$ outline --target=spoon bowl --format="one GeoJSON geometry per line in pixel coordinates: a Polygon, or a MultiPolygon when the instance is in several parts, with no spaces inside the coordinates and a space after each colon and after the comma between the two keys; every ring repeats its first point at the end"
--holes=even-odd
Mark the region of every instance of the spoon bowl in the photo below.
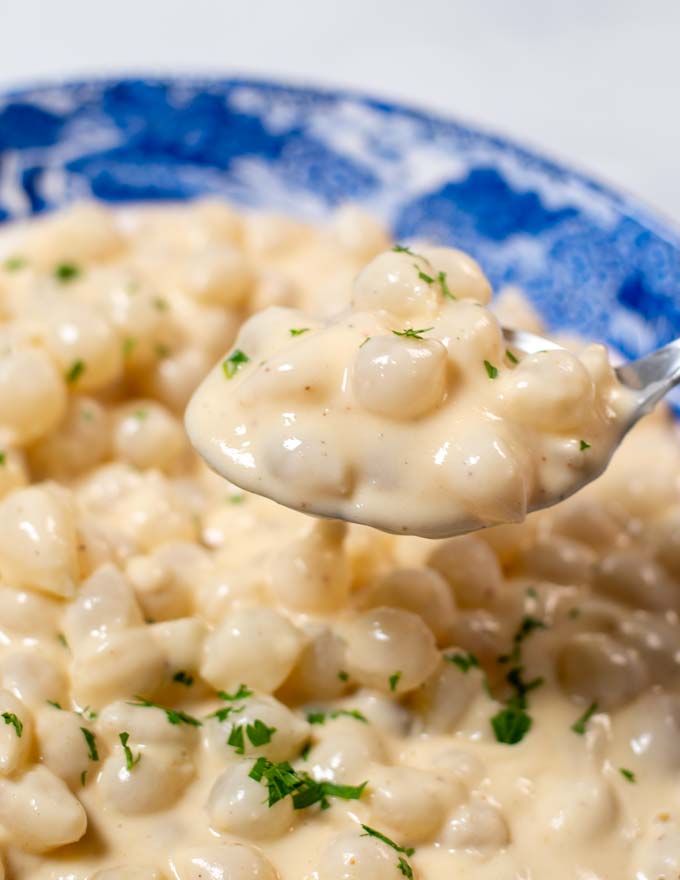
{"type": "MultiPolygon", "coordinates": [[[[621,434],[621,439],[639,419],[651,411],[656,404],[674,387],[680,383],[680,338],[640,358],[615,367],[615,373],[620,383],[635,395],[635,404],[621,434]]],[[[531,332],[509,328],[503,328],[504,339],[510,345],[528,354],[564,348],[558,343],[531,332]]]]}

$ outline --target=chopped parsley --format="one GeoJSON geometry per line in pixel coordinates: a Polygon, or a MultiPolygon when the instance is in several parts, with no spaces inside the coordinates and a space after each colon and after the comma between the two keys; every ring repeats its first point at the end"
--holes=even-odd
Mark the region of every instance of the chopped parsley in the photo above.
{"type": "Polygon", "coordinates": [[[4,261],[3,266],[4,269],[9,272],[13,272],[23,268],[27,265],[26,259],[20,256],[10,256],[4,261]]]}
{"type": "Polygon", "coordinates": [[[407,247],[397,244],[395,244],[392,249],[393,252],[400,253],[404,253],[409,255],[413,257],[418,257],[418,255],[412,251],[407,247]]]}
{"type": "Polygon", "coordinates": [[[445,654],[443,659],[457,666],[461,671],[465,673],[469,672],[471,668],[480,668],[480,664],[476,655],[470,652],[460,652],[452,654],[445,654]]]}
{"type": "Polygon", "coordinates": [[[23,724],[16,714],[8,711],[2,713],[1,717],[3,718],[6,725],[11,725],[14,727],[16,735],[19,739],[22,735],[23,729],[23,724]]]}
{"type": "Polygon", "coordinates": [[[224,701],[233,704],[220,708],[206,717],[211,718],[215,717],[218,721],[223,722],[233,713],[236,714],[242,712],[246,706],[236,706],[235,703],[242,701],[253,695],[253,692],[246,685],[241,684],[235,693],[230,694],[222,690],[218,691],[218,697],[224,701]]]}
{"type": "Polygon", "coordinates": [[[530,729],[532,725],[532,718],[524,709],[515,707],[509,707],[500,711],[491,718],[491,724],[498,742],[505,744],[512,745],[519,743],[530,729]]]}
{"type": "Polygon", "coordinates": [[[363,347],[372,337],[368,336],[363,341],[359,346],[359,348],[363,347]]]}
{"type": "Polygon", "coordinates": [[[391,692],[395,692],[399,682],[402,676],[402,672],[398,671],[390,675],[388,680],[389,684],[389,688],[391,692]]]}
{"type": "Polygon", "coordinates": [[[222,690],[218,691],[218,696],[222,701],[233,702],[244,700],[253,695],[253,691],[248,688],[245,684],[240,684],[236,692],[231,694],[222,690]]]}
{"type": "Polygon", "coordinates": [[[498,368],[491,364],[488,360],[484,360],[483,362],[488,376],[491,380],[497,378],[498,374],[498,368]]]}
{"type": "Polygon", "coordinates": [[[278,730],[274,727],[269,727],[259,719],[255,719],[252,724],[234,725],[227,740],[227,744],[233,747],[238,754],[243,755],[245,752],[245,742],[244,731],[251,743],[256,748],[270,743],[273,735],[278,730]]]}
{"type": "Polygon", "coordinates": [[[368,836],[376,838],[380,840],[398,852],[411,857],[415,852],[415,848],[405,848],[399,845],[382,833],[363,823],[361,826],[365,833],[360,836],[368,836]]]}
{"type": "Polygon", "coordinates": [[[139,421],[145,420],[148,416],[148,410],[142,409],[137,409],[131,413],[132,417],[139,421]]]}
{"type": "Polygon", "coordinates": [[[69,649],[68,641],[63,633],[58,633],[57,635],[57,639],[60,643],[65,649],[69,649]]]}
{"type": "Polygon", "coordinates": [[[620,774],[630,783],[635,783],[636,779],[635,774],[631,771],[625,768],[619,768],[620,774]]]}
{"type": "Polygon", "coordinates": [[[419,279],[425,282],[426,284],[430,285],[435,282],[435,278],[427,274],[420,269],[416,264],[412,264],[417,271],[419,279]]]}
{"type": "Polygon", "coordinates": [[[444,296],[452,300],[456,300],[457,299],[451,291],[448,286],[447,280],[446,273],[441,270],[438,274],[437,279],[439,282],[444,296]]]}
{"type": "Polygon", "coordinates": [[[290,335],[294,337],[299,336],[309,331],[312,328],[306,327],[301,328],[289,328],[290,335]]]}
{"type": "Polygon", "coordinates": [[[397,336],[409,338],[422,339],[422,334],[431,330],[435,328],[431,327],[425,327],[427,328],[416,329],[410,328],[400,331],[393,330],[392,333],[397,336]]]}
{"type": "Polygon", "coordinates": [[[80,359],[74,361],[65,375],[65,379],[68,384],[74,384],[84,372],[86,368],[85,362],[80,359]]]}
{"type": "Polygon", "coordinates": [[[587,725],[592,716],[598,711],[598,706],[597,702],[592,702],[585,711],[574,724],[571,725],[571,730],[578,735],[585,735],[587,725]]]}
{"type": "Polygon", "coordinates": [[[87,774],[87,770],[83,770],[81,773],[80,780],[82,788],[86,785],[87,774]]]}
{"type": "Polygon", "coordinates": [[[6,454],[3,450],[0,453],[0,466],[4,466],[6,463],[6,454]]]}
{"type": "Polygon", "coordinates": [[[509,654],[500,655],[496,660],[501,664],[511,664],[505,678],[506,682],[514,692],[504,701],[506,706],[491,718],[491,724],[498,742],[510,745],[518,744],[532,727],[532,719],[528,712],[528,694],[544,683],[544,679],[539,677],[526,682],[523,675],[524,669],[522,662],[522,644],[529,635],[539,629],[545,629],[543,621],[525,614],[513,638],[513,648],[509,654]]]}
{"type": "Polygon", "coordinates": [[[307,721],[311,724],[324,724],[329,717],[332,720],[342,717],[349,717],[364,723],[369,723],[367,718],[358,710],[353,710],[339,709],[328,712],[311,712],[307,714],[307,721]]]}
{"type": "Polygon", "coordinates": [[[511,653],[498,656],[498,662],[502,664],[510,662],[515,663],[519,662],[521,655],[521,647],[523,642],[530,634],[539,629],[546,629],[545,623],[539,619],[526,614],[522,619],[518,629],[513,636],[513,648],[511,653]]]}
{"type": "Polygon", "coordinates": [[[385,835],[369,826],[362,824],[361,826],[365,833],[360,836],[368,836],[376,838],[393,849],[398,853],[404,855],[399,855],[397,865],[398,870],[409,880],[413,880],[413,872],[410,865],[404,856],[412,856],[416,850],[411,847],[402,847],[385,835]]]}
{"type": "Polygon", "coordinates": [[[94,733],[85,727],[79,727],[82,733],[87,745],[90,760],[95,761],[99,761],[99,756],[94,733]]]}
{"type": "Polygon", "coordinates": [[[413,871],[409,863],[403,856],[399,856],[397,866],[398,870],[409,880],[413,880],[413,871]]]}
{"type": "Polygon", "coordinates": [[[359,799],[368,782],[364,782],[357,786],[335,784],[327,781],[318,782],[305,773],[301,773],[293,769],[289,762],[274,763],[261,756],[253,765],[249,773],[250,778],[265,784],[268,791],[268,807],[272,806],[287,796],[291,796],[294,809],[301,810],[318,803],[323,810],[330,808],[329,797],[348,799],[359,799]]]}
{"type": "Polygon", "coordinates": [[[514,364],[519,364],[519,360],[510,349],[506,349],[505,354],[509,361],[514,364]]]}
{"type": "Polygon", "coordinates": [[[124,357],[127,357],[131,355],[137,344],[137,339],[130,337],[128,337],[123,340],[122,347],[124,357]]]}
{"type": "Polygon", "coordinates": [[[131,772],[136,765],[141,761],[141,753],[139,753],[134,757],[132,751],[128,745],[129,736],[129,732],[121,732],[118,736],[124,751],[126,763],[126,768],[128,772],[131,772]]]}
{"type": "Polygon", "coordinates": [[[159,359],[163,359],[168,357],[171,353],[170,348],[166,345],[162,343],[156,343],[154,346],[155,353],[159,359]]]}
{"type": "Polygon", "coordinates": [[[45,701],[51,706],[56,709],[58,710],[62,710],[62,706],[61,705],[58,701],[49,700],[45,701]]]}
{"type": "Polygon", "coordinates": [[[237,348],[232,354],[223,361],[222,366],[225,375],[227,379],[231,380],[244,365],[250,361],[250,359],[244,352],[237,348]]]}
{"type": "Polygon", "coordinates": [[[579,443],[579,445],[580,451],[584,451],[590,448],[591,448],[591,444],[586,441],[582,439],[581,439],[579,443]]]}
{"type": "Polygon", "coordinates": [[[202,722],[196,718],[182,711],[169,708],[155,703],[140,696],[135,696],[135,701],[128,701],[128,705],[140,707],[153,708],[163,711],[166,715],[168,722],[173,725],[185,724],[196,727],[202,726],[202,722]]]}
{"type": "Polygon", "coordinates": [[[154,306],[158,311],[163,312],[168,311],[169,307],[168,301],[161,297],[154,297],[152,301],[154,306]]]}
{"type": "Polygon", "coordinates": [[[349,679],[349,675],[346,671],[342,670],[340,670],[337,674],[338,679],[343,682],[347,682],[349,679]]]}
{"type": "Polygon", "coordinates": [[[308,741],[303,748],[300,754],[300,758],[305,761],[308,760],[309,754],[311,750],[312,746],[311,741],[308,741]]]}
{"type": "Polygon", "coordinates": [[[98,717],[96,712],[92,711],[89,706],[85,706],[82,710],[75,709],[75,713],[86,719],[91,721],[96,719],[98,717]]]}
{"type": "Polygon", "coordinates": [[[184,685],[187,687],[191,687],[194,683],[194,677],[181,670],[176,672],[172,678],[173,682],[179,683],[184,685]]]}
{"type": "Polygon", "coordinates": [[[233,505],[237,505],[245,502],[246,498],[245,494],[241,493],[236,493],[231,495],[227,498],[227,502],[233,505]]]}
{"type": "Polygon", "coordinates": [[[67,283],[79,277],[81,273],[80,268],[75,264],[69,262],[65,262],[56,266],[54,270],[54,276],[60,283],[67,283]]]}
{"type": "Polygon", "coordinates": [[[533,587],[529,587],[526,591],[526,595],[530,598],[536,600],[539,598],[538,593],[535,587],[531,586],[533,587]]]}

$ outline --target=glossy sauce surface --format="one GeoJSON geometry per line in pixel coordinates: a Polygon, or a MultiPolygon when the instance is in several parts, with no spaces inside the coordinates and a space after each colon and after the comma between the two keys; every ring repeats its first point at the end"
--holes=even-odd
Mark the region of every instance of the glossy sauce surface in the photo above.
{"type": "MultiPolygon", "coordinates": [[[[0,872],[8,880],[374,880],[544,880],[660,880],[680,872],[680,455],[675,428],[663,409],[633,429],[604,475],[577,495],[520,523],[437,541],[311,518],[230,485],[210,471],[191,450],[181,422],[187,399],[251,314],[268,305],[319,315],[341,311],[355,274],[390,243],[376,223],[346,208],[327,228],[313,229],[279,218],[240,215],[224,204],[200,203],[120,215],[86,205],[3,235],[0,277],[3,344],[0,363],[0,872]]],[[[499,310],[536,321],[516,297],[501,296],[499,310]]],[[[490,387],[520,370],[508,364],[490,387]]]]}
{"type": "Polygon", "coordinates": [[[553,504],[571,494],[603,470],[619,440],[631,406],[628,393],[618,384],[602,346],[590,345],[577,356],[563,349],[527,354],[506,347],[498,320],[487,307],[491,288],[476,263],[461,252],[445,248],[398,249],[380,254],[360,272],[352,286],[350,306],[326,321],[293,309],[273,308],[251,317],[243,326],[232,348],[199,387],[187,410],[186,424],[191,442],[208,464],[232,482],[304,512],[360,522],[395,533],[441,538],[496,524],[521,521],[528,511],[553,504]]]}

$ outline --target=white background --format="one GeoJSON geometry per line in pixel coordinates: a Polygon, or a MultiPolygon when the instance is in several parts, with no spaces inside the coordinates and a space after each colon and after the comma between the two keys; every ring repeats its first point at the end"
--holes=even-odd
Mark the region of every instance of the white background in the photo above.
{"type": "Polygon", "coordinates": [[[0,87],[42,79],[95,73],[146,72],[248,73],[348,86],[425,105],[512,135],[635,192],[680,222],[680,0],[481,0],[249,0],[0,0],[0,87]]]}

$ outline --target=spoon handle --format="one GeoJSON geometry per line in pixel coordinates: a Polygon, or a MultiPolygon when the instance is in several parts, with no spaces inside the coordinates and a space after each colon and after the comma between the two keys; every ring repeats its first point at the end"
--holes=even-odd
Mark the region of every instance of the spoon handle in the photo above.
{"type": "Polygon", "coordinates": [[[677,339],[665,346],[641,358],[618,367],[616,373],[620,381],[632,390],[639,392],[639,416],[647,412],[672,388],[680,382],[680,339],[677,339]]]}

